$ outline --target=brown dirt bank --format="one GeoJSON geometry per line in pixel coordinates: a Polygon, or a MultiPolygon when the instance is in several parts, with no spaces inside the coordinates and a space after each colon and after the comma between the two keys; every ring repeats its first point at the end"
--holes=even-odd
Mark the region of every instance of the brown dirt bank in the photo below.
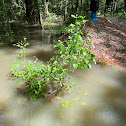
{"type": "Polygon", "coordinates": [[[126,67],[126,19],[118,18],[110,17],[112,18],[100,18],[99,21],[95,22],[90,20],[87,20],[85,27],[85,32],[89,34],[90,34],[90,38],[91,38],[93,43],[95,47],[95,50],[94,48],[93,53],[95,53],[96,59],[100,59],[100,60],[105,62],[109,64],[107,65],[113,65],[117,68],[126,67]]]}

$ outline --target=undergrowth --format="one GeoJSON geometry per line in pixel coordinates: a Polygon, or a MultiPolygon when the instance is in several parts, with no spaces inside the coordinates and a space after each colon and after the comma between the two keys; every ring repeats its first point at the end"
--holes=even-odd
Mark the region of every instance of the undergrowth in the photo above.
{"type": "MultiPolygon", "coordinates": [[[[72,15],[72,17],[76,20],[75,24],[71,24],[66,28],[65,32],[69,33],[68,34],[68,37],[66,41],[63,41],[59,40],[55,43],[54,48],[58,48],[56,52],[55,52],[57,55],[51,58],[47,63],[47,65],[43,64],[43,62],[42,62],[37,59],[33,62],[29,61],[27,61],[25,57],[26,47],[28,44],[26,43],[26,39],[24,39],[24,43],[20,43],[16,45],[18,47],[22,49],[19,52],[18,58],[20,58],[21,59],[17,61],[19,62],[12,63],[11,68],[11,72],[14,77],[18,79],[21,79],[23,83],[24,82],[26,91],[29,95],[31,100],[35,100],[41,97],[47,97],[47,96],[55,91],[57,93],[63,88],[67,90],[72,87],[73,83],[69,82],[69,74],[73,72],[74,72],[75,69],[82,69],[91,68],[91,66],[90,62],[95,63],[96,63],[94,54],[91,53],[93,46],[92,44],[88,45],[82,37],[83,33],[84,32],[82,32],[85,26],[86,21],[83,16],[78,16],[72,15]]],[[[91,41],[90,38],[89,41],[91,41]]]]}

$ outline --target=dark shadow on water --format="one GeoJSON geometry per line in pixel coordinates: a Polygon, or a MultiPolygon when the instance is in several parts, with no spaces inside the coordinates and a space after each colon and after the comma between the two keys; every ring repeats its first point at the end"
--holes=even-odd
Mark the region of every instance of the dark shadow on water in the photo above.
{"type": "Polygon", "coordinates": [[[55,51],[52,46],[52,49],[48,49],[48,45],[47,48],[45,45],[45,50],[43,47],[39,48],[33,49],[33,51],[28,52],[27,56],[28,54],[28,58],[29,57],[33,58],[34,56],[38,58],[37,59],[41,60],[42,61],[49,61],[54,55],[55,57],[55,51]]]}

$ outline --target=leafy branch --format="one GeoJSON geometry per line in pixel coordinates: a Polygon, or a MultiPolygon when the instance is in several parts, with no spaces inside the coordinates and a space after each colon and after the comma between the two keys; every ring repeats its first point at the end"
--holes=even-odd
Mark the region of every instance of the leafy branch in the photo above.
{"type": "MultiPolygon", "coordinates": [[[[12,64],[11,67],[11,71],[14,77],[22,79],[25,84],[25,88],[29,95],[30,95],[30,99],[34,99],[34,100],[41,97],[46,97],[53,92],[56,91],[56,93],[60,91],[62,88],[66,89],[73,88],[71,83],[68,83],[67,79],[69,78],[69,73],[73,72],[76,69],[82,69],[91,68],[91,66],[90,62],[95,63],[96,63],[94,54],[91,53],[92,47],[91,43],[90,45],[86,44],[82,37],[83,33],[82,31],[85,25],[84,25],[86,21],[83,16],[75,16],[71,16],[77,19],[76,20],[75,24],[70,24],[67,29],[69,29],[67,31],[69,35],[66,41],[65,42],[60,40],[59,40],[55,43],[54,48],[58,48],[56,52],[56,56],[51,58],[47,63],[47,65],[45,65],[41,62],[37,60],[34,61],[36,62],[27,61],[29,62],[24,64],[20,61],[12,64]],[[18,71],[18,69],[21,65],[22,63],[23,65],[22,69],[18,71]]],[[[27,42],[26,44],[22,43],[15,45],[20,48],[18,59],[19,58],[25,57],[27,42]]],[[[26,42],[26,39],[23,40],[26,42]]]]}

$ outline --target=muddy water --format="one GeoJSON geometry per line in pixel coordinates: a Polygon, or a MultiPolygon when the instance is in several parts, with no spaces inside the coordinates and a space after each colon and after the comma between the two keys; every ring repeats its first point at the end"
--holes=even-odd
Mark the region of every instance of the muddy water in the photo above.
{"type": "MultiPolygon", "coordinates": [[[[16,55],[19,49],[15,48],[6,47],[6,48],[2,47],[0,50],[0,126],[65,126],[63,125],[70,126],[126,126],[126,72],[119,72],[114,70],[106,71],[102,66],[96,65],[91,69],[83,70],[76,70],[72,75],[73,79],[72,80],[73,82],[77,82],[78,84],[74,86],[74,91],[71,90],[61,98],[59,96],[56,100],[52,100],[56,102],[55,103],[47,101],[43,101],[40,99],[36,101],[32,101],[28,100],[27,96],[18,92],[17,93],[17,88],[21,85],[14,82],[16,81],[9,77],[8,73],[10,72],[9,64],[16,61],[16,55]],[[61,103],[69,106],[66,108],[61,107],[61,103]],[[73,106],[70,106],[71,105],[65,102],[69,101],[73,103],[73,106]]],[[[31,45],[28,49],[27,53],[32,61],[35,58],[32,58],[34,55],[44,62],[48,60],[54,55],[54,51],[53,46],[50,41],[51,35],[47,33],[51,31],[43,31],[42,37],[42,41],[35,40],[36,37],[42,33],[41,31],[35,31],[29,33],[29,40],[32,40],[31,45]],[[33,34],[32,39],[30,39],[30,34],[33,34]]]]}

